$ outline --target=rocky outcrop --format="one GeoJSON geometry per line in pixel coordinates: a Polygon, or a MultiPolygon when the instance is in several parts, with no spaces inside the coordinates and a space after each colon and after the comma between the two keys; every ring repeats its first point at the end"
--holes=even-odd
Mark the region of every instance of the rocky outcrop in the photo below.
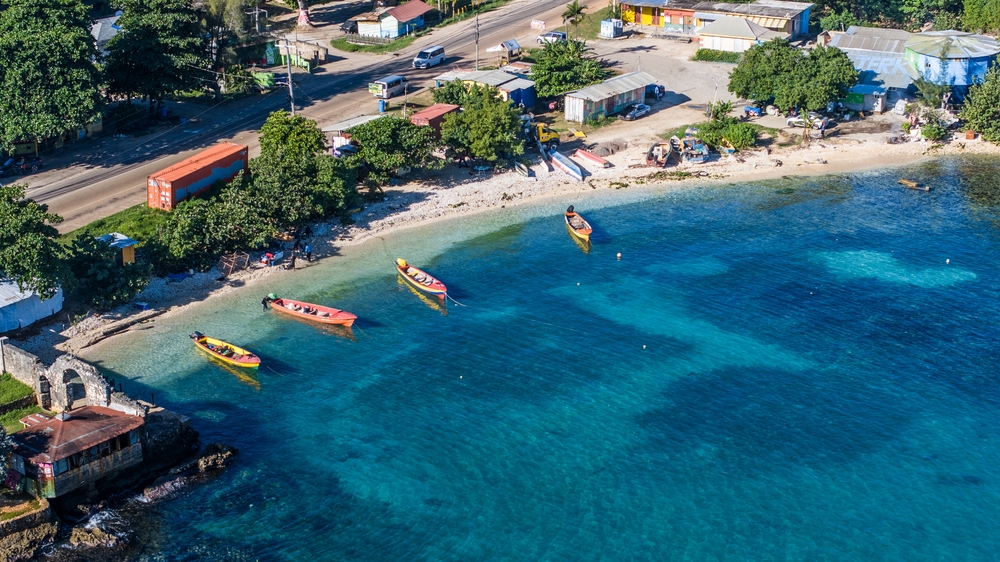
{"type": "Polygon", "coordinates": [[[210,443],[200,455],[181,464],[170,470],[168,474],[155,482],[144,490],[143,494],[148,500],[155,501],[168,497],[192,483],[203,479],[213,472],[225,468],[232,460],[239,450],[224,444],[210,443]]]}
{"type": "Polygon", "coordinates": [[[59,529],[57,522],[49,522],[40,524],[22,531],[14,532],[0,537],[0,560],[7,562],[20,562],[29,560],[36,554],[39,549],[53,541],[59,529]]]}

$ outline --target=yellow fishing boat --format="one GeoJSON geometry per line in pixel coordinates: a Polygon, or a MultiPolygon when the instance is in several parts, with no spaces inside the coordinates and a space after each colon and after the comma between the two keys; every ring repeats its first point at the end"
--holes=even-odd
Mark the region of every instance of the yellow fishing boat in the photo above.
{"type": "Polygon", "coordinates": [[[199,332],[195,332],[190,336],[197,348],[207,353],[212,357],[231,365],[246,368],[258,368],[261,362],[260,358],[250,351],[227,342],[206,336],[199,332]]]}
{"type": "Polygon", "coordinates": [[[592,228],[586,220],[575,211],[571,204],[564,215],[566,225],[571,235],[583,242],[589,243],[592,232],[592,228]]]}

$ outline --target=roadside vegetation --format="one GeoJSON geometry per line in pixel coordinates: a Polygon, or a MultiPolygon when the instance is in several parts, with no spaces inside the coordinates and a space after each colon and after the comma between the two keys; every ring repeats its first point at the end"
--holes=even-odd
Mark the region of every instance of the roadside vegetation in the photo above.
{"type": "Polygon", "coordinates": [[[352,43],[345,37],[337,38],[330,41],[331,46],[339,50],[346,52],[361,52],[375,54],[384,54],[403,49],[411,45],[420,34],[412,34],[392,41],[384,44],[375,44],[371,45],[352,43]]]}
{"type": "Polygon", "coordinates": [[[842,30],[854,25],[878,26],[915,31],[927,23],[933,24],[934,29],[941,30],[954,29],[995,35],[1000,29],[1000,3],[996,0],[819,0],[814,5],[812,12],[813,26],[825,30],[842,30]]]}
{"type": "Polygon", "coordinates": [[[585,42],[576,40],[547,43],[542,49],[535,49],[530,53],[535,65],[532,68],[532,78],[535,83],[537,95],[541,98],[553,97],[600,82],[609,77],[612,73],[592,54],[592,50],[587,48],[585,42]]]}
{"type": "Polygon", "coordinates": [[[739,62],[741,57],[740,53],[721,51],[711,49],[699,48],[693,56],[691,60],[698,61],[719,62],[732,63],[734,64],[739,62]]]}

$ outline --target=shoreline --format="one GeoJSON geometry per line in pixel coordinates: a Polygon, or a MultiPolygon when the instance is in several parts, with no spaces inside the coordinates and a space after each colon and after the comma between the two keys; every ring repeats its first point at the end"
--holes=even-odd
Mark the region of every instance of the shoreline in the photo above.
{"type": "MultiPolygon", "coordinates": [[[[510,207],[515,208],[573,195],[605,194],[607,190],[625,189],[643,196],[696,187],[772,180],[787,176],[808,177],[854,173],[913,164],[929,158],[967,154],[1000,155],[1000,148],[980,140],[969,143],[953,140],[938,147],[924,141],[893,145],[868,140],[842,139],[815,140],[809,145],[771,151],[764,149],[740,153],[737,157],[723,156],[703,164],[673,166],[665,169],[634,166],[643,161],[650,140],[642,139],[605,158],[614,165],[603,170],[581,161],[590,174],[581,182],[573,181],[557,170],[546,173],[540,163],[531,167],[536,177],[527,179],[512,171],[481,178],[465,176],[466,170],[449,167],[413,182],[386,190],[384,200],[367,204],[354,216],[355,224],[345,226],[328,222],[315,224],[311,241],[314,258],[312,264],[298,259],[297,271],[335,258],[341,248],[356,246],[387,234],[510,207]],[[676,172],[691,172],[691,176],[677,177],[676,172]]],[[[124,305],[103,314],[92,314],[72,325],[65,313],[39,326],[37,334],[11,342],[48,362],[65,353],[77,354],[85,347],[90,356],[115,335],[141,328],[153,315],[167,319],[213,297],[254,285],[284,269],[277,266],[259,269],[251,267],[223,278],[216,268],[174,283],[165,278],[155,278],[132,302],[148,302],[149,312],[140,311],[134,304],[124,305]]],[[[627,144],[616,138],[605,144],[627,144]]],[[[252,252],[251,263],[261,253],[252,252]]],[[[596,133],[590,140],[601,142],[596,133]]]]}

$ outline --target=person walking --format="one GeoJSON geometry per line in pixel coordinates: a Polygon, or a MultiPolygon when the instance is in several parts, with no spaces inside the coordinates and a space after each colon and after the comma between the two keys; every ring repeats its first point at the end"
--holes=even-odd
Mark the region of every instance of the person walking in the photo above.
{"type": "Polygon", "coordinates": [[[820,128],[821,139],[825,139],[825,131],[826,125],[827,123],[825,119],[821,119],[819,130],[820,128]]]}
{"type": "Polygon", "coordinates": [[[307,242],[304,249],[305,250],[307,262],[311,262],[311,245],[307,242]]]}

